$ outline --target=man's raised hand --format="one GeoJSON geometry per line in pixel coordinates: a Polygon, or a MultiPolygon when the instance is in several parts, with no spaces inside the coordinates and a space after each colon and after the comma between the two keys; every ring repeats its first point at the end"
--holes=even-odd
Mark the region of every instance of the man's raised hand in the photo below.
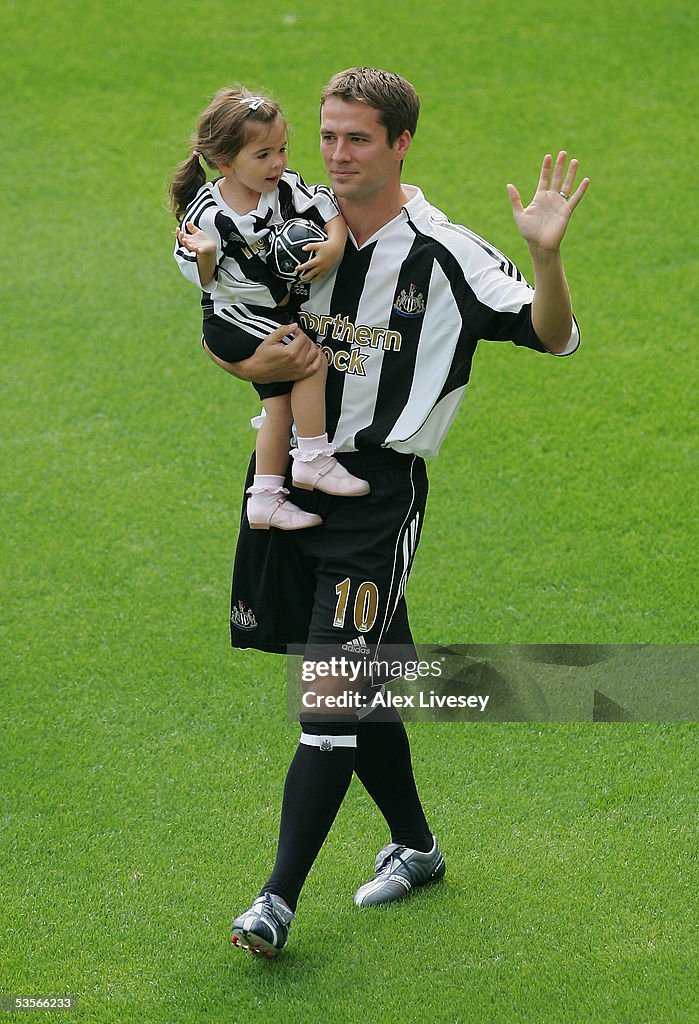
{"type": "Polygon", "coordinates": [[[544,157],[539,180],[535,194],[528,207],[523,207],[519,192],[513,184],[507,185],[514,218],[519,231],[530,247],[542,252],[558,252],[572,213],[584,195],[590,182],[589,178],[584,178],[573,193],[573,188],[578,168],[578,159],[571,159],[566,171],[567,153],[561,150],[554,165],[550,153],[544,157]]]}

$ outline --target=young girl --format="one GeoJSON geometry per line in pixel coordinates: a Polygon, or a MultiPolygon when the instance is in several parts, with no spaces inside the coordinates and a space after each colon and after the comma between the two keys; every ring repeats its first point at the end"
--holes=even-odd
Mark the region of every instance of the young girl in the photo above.
{"type": "MultiPolygon", "coordinates": [[[[304,283],[316,280],[333,268],[342,255],[348,231],[330,190],[322,186],[307,187],[299,175],[287,169],[287,124],[277,102],[238,86],[220,90],[198,120],[192,155],[181,164],[171,186],[172,206],[179,221],[175,258],[184,275],[202,289],[203,335],[209,349],[222,360],[236,362],[249,357],[263,340],[282,324],[294,322],[289,305],[291,284],[273,275],[265,263],[265,241],[271,229],[298,215],[323,225],[329,239],[305,246],[316,253],[299,268],[304,283]],[[222,176],[208,183],[201,159],[222,176]]],[[[298,447],[293,450],[292,480],[295,486],[348,496],[365,495],[370,489],[366,481],[356,478],[335,460],[325,429],[325,384],[327,365],[324,359],[320,370],[302,381],[254,385],[266,409],[256,444],[256,471],[246,508],[251,528],[292,530],[321,525],[321,517],[301,510],[286,498],[285,480],[292,424],[296,425],[298,447]]]]}

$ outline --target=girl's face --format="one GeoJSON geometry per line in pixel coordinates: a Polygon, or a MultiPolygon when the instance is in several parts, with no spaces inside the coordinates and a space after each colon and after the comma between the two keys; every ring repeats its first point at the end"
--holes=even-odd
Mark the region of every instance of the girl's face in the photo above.
{"type": "Polygon", "coordinates": [[[287,126],[281,118],[277,118],[273,123],[256,127],[250,140],[233,159],[230,163],[219,163],[219,168],[231,186],[236,189],[241,189],[260,194],[271,192],[278,186],[283,171],[288,167],[287,140],[287,126]]]}

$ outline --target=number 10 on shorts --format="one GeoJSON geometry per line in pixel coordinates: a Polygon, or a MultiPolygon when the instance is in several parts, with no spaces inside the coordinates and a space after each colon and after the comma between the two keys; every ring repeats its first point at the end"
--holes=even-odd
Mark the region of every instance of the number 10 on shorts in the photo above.
{"type": "MultiPolygon", "coordinates": [[[[378,613],[379,597],[377,585],[370,581],[364,581],[358,586],[354,600],[353,609],[354,626],[358,632],[363,633],[370,631],[374,624],[378,613]]],[[[346,578],[335,587],[337,599],[333,624],[334,628],[343,628],[351,596],[352,582],[350,578],[346,578]]]]}

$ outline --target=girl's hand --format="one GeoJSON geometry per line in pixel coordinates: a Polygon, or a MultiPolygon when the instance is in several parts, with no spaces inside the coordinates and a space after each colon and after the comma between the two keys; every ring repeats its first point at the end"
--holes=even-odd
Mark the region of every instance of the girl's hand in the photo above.
{"type": "Polygon", "coordinates": [[[345,245],[340,246],[329,240],[311,242],[304,246],[304,251],[314,251],[315,255],[305,263],[300,265],[297,269],[300,281],[310,282],[319,280],[334,268],[342,255],[345,245]]]}
{"type": "Polygon", "coordinates": [[[179,243],[189,251],[201,256],[216,254],[216,243],[213,238],[190,221],[185,223],[186,232],[179,227],[176,230],[176,236],[179,243]]]}

